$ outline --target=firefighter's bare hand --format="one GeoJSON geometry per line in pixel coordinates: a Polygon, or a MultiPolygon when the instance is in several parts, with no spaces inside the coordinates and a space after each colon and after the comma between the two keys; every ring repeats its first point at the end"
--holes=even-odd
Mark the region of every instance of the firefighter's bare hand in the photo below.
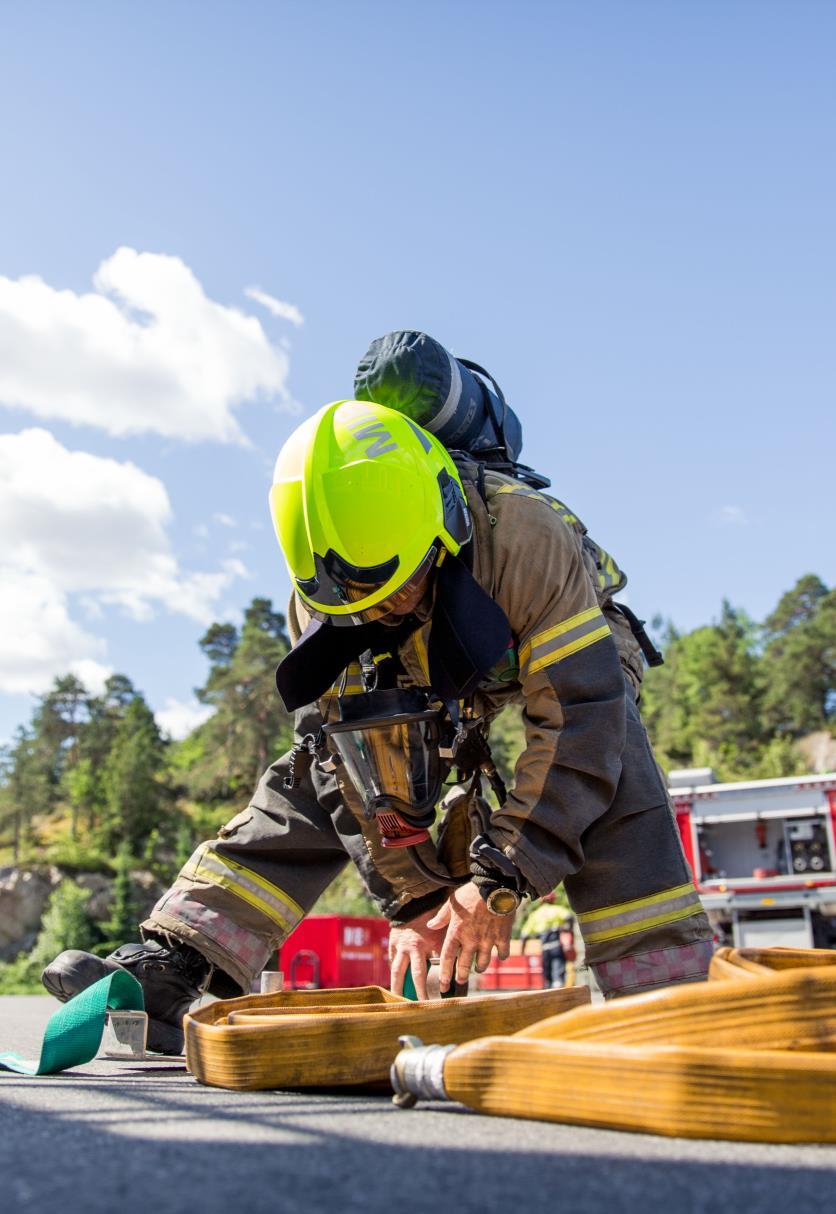
{"type": "Polygon", "coordinates": [[[458,983],[466,983],[474,960],[478,972],[484,971],[490,962],[492,953],[495,948],[500,959],[508,958],[514,915],[497,916],[490,913],[475,883],[470,882],[454,890],[441,908],[426,924],[430,930],[444,930],[444,940],[440,954],[440,990],[447,991],[454,975],[458,983]]]}
{"type": "Polygon", "coordinates": [[[401,994],[406,971],[410,969],[418,1000],[427,1000],[427,963],[431,956],[438,954],[444,939],[444,929],[431,930],[427,922],[437,913],[432,910],[400,926],[392,926],[389,939],[389,957],[391,969],[390,988],[394,994],[401,994]]]}

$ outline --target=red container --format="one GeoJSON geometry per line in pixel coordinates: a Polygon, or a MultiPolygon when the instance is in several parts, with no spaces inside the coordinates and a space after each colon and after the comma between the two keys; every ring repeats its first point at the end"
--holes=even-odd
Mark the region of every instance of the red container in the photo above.
{"type": "Polygon", "coordinates": [[[277,967],[283,972],[285,989],[313,989],[378,985],[389,987],[388,941],[390,925],[385,918],[323,915],[306,917],[291,934],[279,950],[277,967]]]}
{"type": "Polygon", "coordinates": [[[534,955],[514,955],[501,962],[494,956],[488,967],[479,977],[479,989],[484,990],[522,991],[526,990],[543,989],[543,980],[541,956],[534,955]]]}

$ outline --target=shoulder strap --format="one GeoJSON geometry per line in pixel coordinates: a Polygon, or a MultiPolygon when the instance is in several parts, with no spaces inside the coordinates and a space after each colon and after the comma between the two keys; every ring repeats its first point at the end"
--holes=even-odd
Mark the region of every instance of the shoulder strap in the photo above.
{"type": "MultiPolygon", "coordinates": [[[[475,374],[476,382],[480,385],[487,413],[490,417],[499,442],[497,447],[482,451],[478,454],[487,457],[484,462],[535,488],[547,488],[551,484],[550,479],[527,465],[509,459],[506,425],[509,408],[501,388],[493,376],[481,365],[469,359],[457,357],[456,361],[475,374]],[[487,390],[484,380],[490,381],[500,406],[500,412],[496,408],[492,394],[487,390]]],[[[476,459],[479,463],[478,457],[470,455],[470,459],[476,459]]]]}
{"type": "Polygon", "coordinates": [[[486,406],[493,422],[495,431],[507,456],[507,439],[505,430],[508,408],[503,392],[495,379],[487,370],[477,363],[471,360],[460,357],[456,360],[479,376],[483,376],[491,382],[501,406],[501,413],[498,417],[491,394],[483,391],[486,406]]]}

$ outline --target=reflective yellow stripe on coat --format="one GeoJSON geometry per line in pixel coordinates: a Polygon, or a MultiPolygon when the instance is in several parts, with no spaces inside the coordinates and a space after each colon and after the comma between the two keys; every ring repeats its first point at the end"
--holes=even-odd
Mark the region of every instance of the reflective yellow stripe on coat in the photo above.
{"type": "Polygon", "coordinates": [[[578,920],[587,944],[601,942],[644,931],[702,913],[702,907],[694,886],[690,882],[647,897],[580,914],[578,920]]]}
{"type": "Polygon", "coordinates": [[[613,557],[587,536],[585,525],[562,501],[523,485],[502,485],[496,492],[495,496],[511,494],[532,498],[543,503],[556,512],[563,521],[583,536],[583,540],[593,555],[596,563],[596,575],[599,592],[605,592],[622,587],[626,582],[625,576],[616,563],[613,557]]]}
{"type": "Polygon", "coordinates": [[[535,634],[521,646],[519,657],[522,679],[560,661],[610,635],[610,629],[600,608],[596,606],[587,609],[554,626],[535,634]]]}
{"type": "Polygon", "coordinates": [[[243,866],[218,854],[205,842],[198,848],[182,871],[182,875],[190,880],[206,882],[226,889],[263,913],[285,933],[289,932],[301,921],[303,914],[302,908],[282,890],[243,866]]]}
{"type": "Polygon", "coordinates": [[[507,494],[512,494],[534,498],[553,509],[569,526],[582,526],[576,515],[563,503],[556,499],[523,485],[502,485],[496,492],[496,496],[507,494]]]}

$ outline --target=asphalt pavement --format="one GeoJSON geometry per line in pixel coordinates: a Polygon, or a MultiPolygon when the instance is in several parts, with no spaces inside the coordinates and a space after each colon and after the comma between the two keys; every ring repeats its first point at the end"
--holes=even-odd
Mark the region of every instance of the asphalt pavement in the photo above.
{"type": "MultiPolygon", "coordinates": [[[[547,1210],[551,1214],[726,1214],[786,1214],[787,1210],[833,1210],[836,1175],[836,1147],[759,1145],[674,1139],[482,1116],[452,1104],[430,1104],[408,1112],[393,1108],[388,1097],[355,1092],[229,1092],[197,1085],[180,1061],[129,1064],[99,1060],[59,1076],[27,1078],[0,1071],[0,1203],[4,1212],[47,1211],[123,1214],[277,1214],[296,1210],[309,1214],[407,1214],[422,1212],[547,1210]]],[[[56,1004],[47,997],[1,997],[0,1002],[0,1049],[36,1057],[44,1025],[56,1004]]]]}

